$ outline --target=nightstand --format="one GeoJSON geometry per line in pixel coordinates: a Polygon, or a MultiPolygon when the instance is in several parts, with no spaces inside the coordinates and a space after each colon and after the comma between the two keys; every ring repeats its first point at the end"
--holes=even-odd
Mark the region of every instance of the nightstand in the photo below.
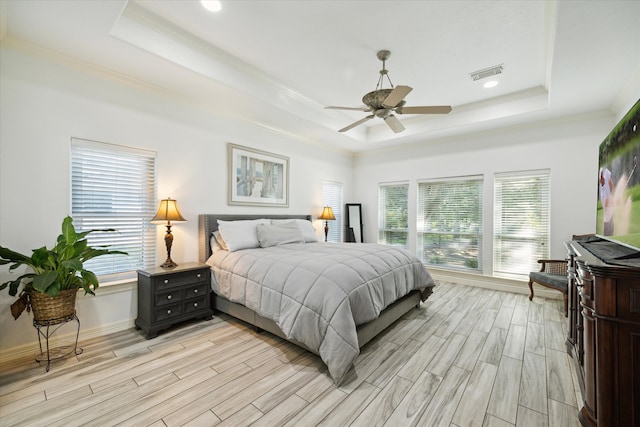
{"type": "Polygon", "coordinates": [[[159,331],[168,328],[176,323],[195,318],[211,319],[213,314],[210,303],[210,279],[211,271],[209,265],[197,263],[186,263],[170,269],[164,269],[159,267],[146,270],[138,270],[138,316],[135,322],[136,329],[144,330],[148,339],[156,337],[159,331]]]}

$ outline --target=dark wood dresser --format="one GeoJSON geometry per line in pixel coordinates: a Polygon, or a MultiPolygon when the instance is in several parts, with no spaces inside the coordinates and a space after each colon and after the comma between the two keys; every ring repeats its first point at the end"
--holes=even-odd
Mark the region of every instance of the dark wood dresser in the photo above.
{"type": "Polygon", "coordinates": [[[569,328],[567,340],[567,349],[574,359],[584,403],[579,406],[579,418],[582,425],[590,427],[640,427],[640,257],[637,251],[594,236],[582,236],[567,243],[569,270],[569,328]]]}
{"type": "Polygon", "coordinates": [[[159,267],[147,270],[138,270],[138,316],[135,322],[136,328],[144,330],[148,339],[157,336],[159,331],[168,328],[176,323],[195,318],[211,319],[213,312],[211,308],[210,296],[211,288],[210,284],[211,276],[210,268],[207,264],[193,263],[186,263],[170,269],[164,269],[159,267]]]}

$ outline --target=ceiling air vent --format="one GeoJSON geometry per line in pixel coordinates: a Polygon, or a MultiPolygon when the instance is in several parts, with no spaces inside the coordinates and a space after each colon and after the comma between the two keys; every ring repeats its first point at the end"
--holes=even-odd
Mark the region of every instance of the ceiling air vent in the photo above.
{"type": "Polygon", "coordinates": [[[469,74],[473,81],[475,81],[496,75],[501,74],[503,70],[503,63],[492,67],[473,72],[469,74]]]}

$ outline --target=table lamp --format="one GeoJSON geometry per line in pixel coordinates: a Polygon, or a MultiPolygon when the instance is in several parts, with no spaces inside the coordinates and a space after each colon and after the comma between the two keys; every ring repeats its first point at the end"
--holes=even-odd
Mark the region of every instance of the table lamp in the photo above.
{"type": "Polygon", "coordinates": [[[167,251],[167,260],[160,266],[163,268],[172,268],[177,266],[178,264],[171,259],[171,249],[173,240],[173,236],[171,232],[171,221],[186,221],[178,210],[177,201],[170,198],[168,198],[161,200],[160,205],[156,214],[151,221],[154,222],[167,221],[166,228],[167,226],[167,232],[164,239],[167,251]]]}
{"type": "Polygon", "coordinates": [[[318,219],[325,220],[325,225],[324,229],[325,233],[325,242],[327,242],[328,232],[329,231],[328,220],[335,220],[335,216],[334,215],[331,207],[327,206],[325,206],[322,213],[318,219]]]}

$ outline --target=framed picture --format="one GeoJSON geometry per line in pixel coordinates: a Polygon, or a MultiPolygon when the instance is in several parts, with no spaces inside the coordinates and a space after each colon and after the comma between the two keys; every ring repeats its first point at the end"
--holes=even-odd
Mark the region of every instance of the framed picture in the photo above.
{"type": "Polygon", "coordinates": [[[266,206],[288,207],[289,173],[289,158],[271,153],[229,143],[228,148],[229,190],[228,204],[233,205],[266,206]]]}

